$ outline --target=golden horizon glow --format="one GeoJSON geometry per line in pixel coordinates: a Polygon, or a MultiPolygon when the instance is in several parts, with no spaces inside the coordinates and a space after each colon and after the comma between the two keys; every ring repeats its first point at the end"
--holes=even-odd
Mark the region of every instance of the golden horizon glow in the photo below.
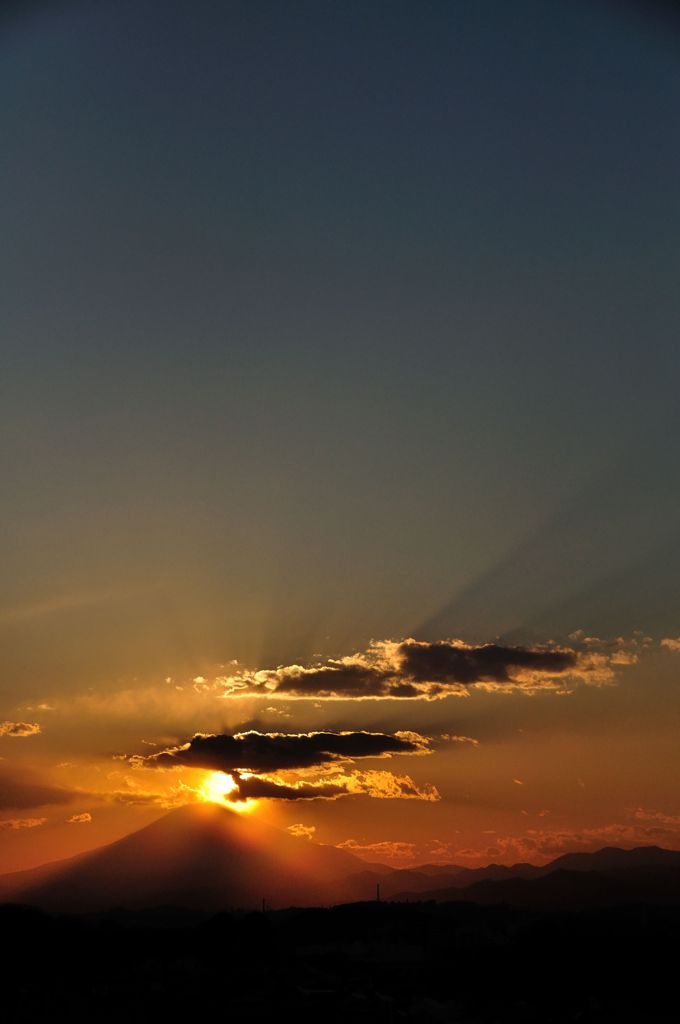
{"type": "Polygon", "coordinates": [[[238,789],[238,784],[231,774],[219,771],[211,771],[206,773],[205,777],[198,791],[200,801],[216,803],[241,813],[250,813],[258,804],[257,800],[249,798],[243,801],[229,800],[227,796],[238,789]]]}

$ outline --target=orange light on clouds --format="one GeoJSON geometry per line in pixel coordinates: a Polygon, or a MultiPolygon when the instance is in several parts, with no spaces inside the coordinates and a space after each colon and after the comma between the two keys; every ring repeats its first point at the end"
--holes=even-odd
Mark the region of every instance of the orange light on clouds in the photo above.
{"type": "Polygon", "coordinates": [[[211,771],[206,773],[205,777],[198,791],[199,798],[205,802],[218,803],[240,813],[250,813],[257,805],[258,801],[251,799],[240,801],[231,801],[226,798],[238,788],[238,784],[230,774],[218,771],[211,771]]]}

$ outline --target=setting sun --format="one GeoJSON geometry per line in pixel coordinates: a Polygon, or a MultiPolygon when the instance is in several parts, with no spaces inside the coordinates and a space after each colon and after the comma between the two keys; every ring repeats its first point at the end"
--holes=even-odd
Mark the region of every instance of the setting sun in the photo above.
{"type": "Polygon", "coordinates": [[[198,791],[201,801],[221,804],[241,813],[249,813],[257,805],[257,801],[252,799],[237,801],[227,799],[228,795],[238,789],[238,784],[230,774],[217,771],[207,773],[198,791]]]}

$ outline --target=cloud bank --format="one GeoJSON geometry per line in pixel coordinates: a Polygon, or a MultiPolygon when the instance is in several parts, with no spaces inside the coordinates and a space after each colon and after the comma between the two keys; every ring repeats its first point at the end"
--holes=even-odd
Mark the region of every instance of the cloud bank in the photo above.
{"type": "Polygon", "coordinates": [[[257,773],[318,767],[358,758],[383,757],[399,754],[418,754],[430,752],[426,738],[415,733],[403,732],[388,734],[361,731],[357,732],[264,733],[250,731],[236,734],[197,734],[187,743],[146,755],[133,755],[129,761],[138,766],[168,768],[183,766],[232,773],[239,770],[257,773]]]}
{"type": "Polygon", "coordinates": [[[427,738],[413,732],[400,732],[393,734],[366,732],[261,733],[253,730],[245,733],[215,735],[197,734],[187,743],[145,755],[132,755],[127,758],[133,767],[169,769],[184,767],[225,773],[225,790],[222,796],[226,802],[238,803],[251,799],[316,800],[333,800],[343,796],[363,795],[381,799],[398,799],[439,800],[439,794],[434,786],[417,784],[407,775],[399,776],[387,771],[342,769],[358,759],[427,754],[432,752],[427,738]],[[289,779],[280,772],[322,773],[317,778],[289,779]]]}
{"type": "Polygon", "coordinates": [[[435,699],[467,693],[471,688],[536,690],[561,687],[569,679],[600,685],[613,679],[614,656],[589,649],[557,646],[512,646],[496,644],[471,645],[456,639],[432,642],[406,639],[399,641],[373,641],[365,651],[310,666],[292,665],[254,671],[239,671],[216,680],[224,698],[248,696],[329,699],[435,699]]]}

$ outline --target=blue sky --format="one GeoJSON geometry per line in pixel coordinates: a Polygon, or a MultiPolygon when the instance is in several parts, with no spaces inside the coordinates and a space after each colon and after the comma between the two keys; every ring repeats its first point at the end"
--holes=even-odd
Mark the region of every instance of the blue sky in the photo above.
{"type": "Polygon", "coordinates": [[[556,636],[580,627],[613,635],[636,628],[667,633],[676,620],[678,474],[672,448],[677,426],[679,75],[675,38],[665,22],[607,3],[486,3],[125,3],[29,5],[5,17],[0,45],[3,104],[2,430],[4,607],[9,684],[22,690],[37,673],[67,686],[138,673],[191,670],[232,656],[264,664],[359,648],[371,636],[556,636]]]}

